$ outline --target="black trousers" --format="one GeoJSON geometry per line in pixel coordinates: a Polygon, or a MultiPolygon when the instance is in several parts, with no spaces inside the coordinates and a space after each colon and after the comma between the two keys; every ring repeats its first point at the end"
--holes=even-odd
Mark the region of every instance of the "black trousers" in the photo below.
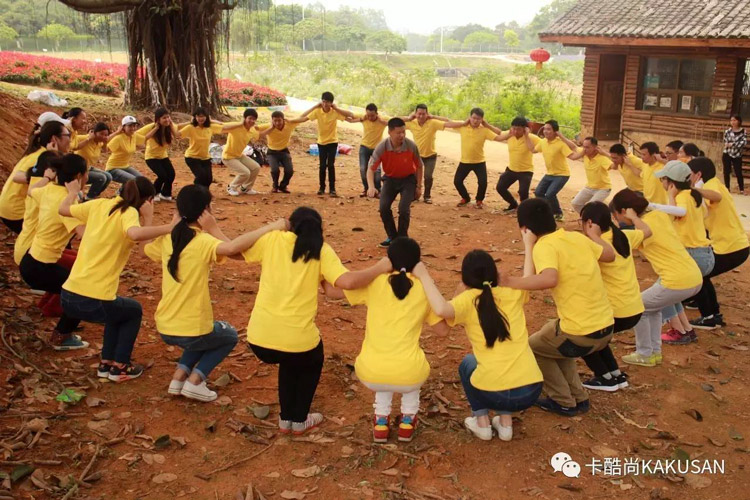
{"type": "Polygon", "coordinates": [[[738,186],[742,192],[744,189],[744,179],[742,171],[742,156],[735,158],[726,153],[723,153],[722,157],[723,171],[725,184],[728,190],[730,187],[730,182],[731,172],[733,169],[737,180],[738,186]]]}
{"type": "Polygon", "coordinates": [[[389,239],[393,239],[399,236],[408,236],[408,230],[410,222],[410,208],[415,195],[417,182],[415,174],[404,178],[393,178],[385,176],[382,179],[382,189],[380,195],[380,200],[379,209],[384,228],[389,239]],[[392,205],[397,195],[400,195],[398,228],[396,228],[392,210],[392,205]]]}
{"type": "MultiPolygon", "coordinates": [[[[23,223],[23,219],[16,220],[12,220],[0,217],[0,219],[13,233],[19,234],[22,230],[23,223]]],[[[6,180],[6,182],[13,182],[10,180],[6,180]]]]}
{"type": "MultiPolygon", "coordinates": [[[[27,252],[21,261],[19,268],[22,277],[27,284],[33,289],[42,290],[54,294],[61,294],[62,286],[68,278],[71,270],[55,263],[43,263],[38,261],[27,252]]],[[[66,335],[70,334],[78,327],[80,320],[72,318],[63,312],[56,326],[56,330],[60,333],[66,335]]]]}
{"type": "Polygon", "coordinates": [[[462,198],[470,202],[471,198],[464,184],[464,181],[469,174],[469,173],[474,172],[477,177],[478,183],[478,188],[476,198],[477,201],[483,201],[485,197],[487,186],[487,171],[485,162],[479,163],[459,163],[454,178],[454,185],[462,198]]]}
{"type": "Polygon", "coordinates": [[[518,182],[519,186],[518,194],[521,202],[525,200],[529,197],[529,190],[533,175],[533,172],[516,172],[507,167],[506,170],[500,177],[496,186],[497,191],[504,200],[509,203],[509,208],[516,208],[519,204],[507,188],[518,182]]]}
{"type": "MultiPolygon", "coordinates": [[[[613,353],[608,344],[605,348],[582,357],[587,366],[594,372],[595,376],[601,376],[606,373],[619,369],[619,366],[613,353]]],[[[618,333],[633,328],[641,318],[641,313],[630,317],[620,318],[614,318],[614,323],[613,332],[618,333]]]]}
{"type": "Polygon", "coordinates": [[[278,380],[278,385],[281,419],[299,423],[304,422],[307,418],[313,398],[319,382],[324,360],[323,340],[312,350],[304,352],[288,352],[275,350],[262,347],[249,343],[249,347],[260,360],[265,363],[279,365],[278,380]]]}
{"type": "Polygon", "coordinates": [[[194,183],[209,188],[213,180],[212,171],[212,163],[210,159],[205,160],[196,158],[185,157],[185,162],[190,169],[194,176],[194,183]]]}
{"type": "Polygon", "coordinates": [[[326,177],[326,171],[328,174],[328,178],[330,190],[331,192],[335,192],[335,161],[338,148],[338,142],[324,145],[318,144],[319,154],[319,188],[321,191],[325,191],[326,177]]]}
{"type": "Polygon", "coordinates": [[[288,149],[280,150],[270,150],[269,148],[267,156],[268,162],[271,169],[271,174],[274,188],[287,188],[294,173],[291,154],[288,149]],[[280,168],[283,168],[284,174],[279,184],[280,168]]]}
{"type": "Polygon", "coordinates": [[[720,275],[738,267],[746,261],[750,255],[750,247],[727,254],[715,254],[715,264],[713,269],[708,275],[703,278],[703,284],[701,290],[694,297],[700,310],[701,316],[705,317],[720,313],[720,307],[715,288],[711,281],[711,278],[720,275]]]}
{"type": "Polygon", "coordinates": [[[146,160],[146,164],[154,173],[157,177],[154,183],[154,187],[157,194],[160,194],[168,197],[172,197],[172,186],[175,179],[175,171],[169,158],[165,158],[161,159],[152,159],[146,160]]]}

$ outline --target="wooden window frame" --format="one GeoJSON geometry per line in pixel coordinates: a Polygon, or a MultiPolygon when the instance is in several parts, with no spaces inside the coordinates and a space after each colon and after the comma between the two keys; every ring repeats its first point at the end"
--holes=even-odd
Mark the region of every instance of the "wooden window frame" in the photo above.
{"type": "Polygon", "coordinates": [[[713,81],[711,90],[707,91],[694,91],[678,89],[651,89],[645,88],[643,80],[649,59],[676,59],[678,63],[676,77],[677,84],[679,87],[679,78],[683,61],[688,60],[713,60],[716,68],[717,58],[708,56],[702,57],[662,56],[641,56],[638,79],[636,111],[668,116],[700,118],[713,116],[717,114],[710,111],[710,102],[713,92],[713,81]],[[709,98],[709,111],[705,114],[698,115],[691,113],[685,113],[679,112],[679,107],[680,95],[689,95],[693,97],[705,97],[709,98]],[[657,94],[657,100],[664,95],[668,95],[672,100],[672,107],[668,110],[664,110],[665,108],[644,109],[645,94],[657,94]]]}

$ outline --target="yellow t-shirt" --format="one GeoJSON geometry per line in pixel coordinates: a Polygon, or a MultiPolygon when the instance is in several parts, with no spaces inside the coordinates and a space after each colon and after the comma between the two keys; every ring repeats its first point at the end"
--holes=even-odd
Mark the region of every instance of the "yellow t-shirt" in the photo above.
{"type": "MultiPolygon", "coordinates": [[[[285,122],[284,126],[282,130],[275,129],[266,135],[269,150],[281,151],[288,148],[291,136],[293,132],[299,124],[297,123],[293,123],[285,122]]],[[[263,131],[273,126],[272,124],[261,126],[259,130],[263,131]]]]}
{"type": "Polygon", "coordinates": [[[407,130],[411,131],[414,141],[417,145],[421,157],[425,158],[437,155],[435,146],[436,132],[445,129],[445,122],[434,119],[430,119],[425,121],[424,125],[420,125],[416,119],[410,121],[406,122],[406,126],[407,130]]]}
{"type": "MultiPolygon", "coordinates": [[[[378,120],[372,121],[363,116],[362,115],[363,135],[361,145],[371,149],[374,149],[382,140],[383,136],[383,132],[387,126],[387,124],[382,123],[378,120]]],[[[388,118],[384,116],[379,117],[387,122],[388,118]]]]}
{"type": "Polygon", "coordinates": [[[292,256],[296,235],[291,232],[272,231],[263,236],[249,249],[242,253],[247,262],[260,262],[262,267],[258,294],[251,313],[247,331],[248,342],[263,347],[288,352],[304,352],[314,349],[320,341],[320,335],[315,322],[318,303],[318,287],[321,281],[325,280],[332,284],[347,271],[334,251],[327,243],[323,244],[319,260],[310,259],[307,263],[301,258],[292,263],[292,256]]]}
{"type": "MultiPolygon", "coordinates": [[[[715,191],[721,194],[722,200],[718,202],[711,202],[707,199],[708,213],[705,224],[709,232],[709,236],[715,253],[720,255],[732,253],[746,248],[750,245],[748,238],[737,213],[732,195],[718,179],[714,177],[705,183],[703,189],[715,191]]],[[[24,228],[27,223],[24,219],[24,228]]]]}
{"type": "Polygon", "coordinates": [[[430,367],[419,343],[422,327],[430,311],[429,304],[420,281],[410,274],[413,285],[408,294],[402,301],[394,295],[388,280],[389,275],[383,274],[372,281],[369,286],[360,289],[344,291],[350,305],[367,305],[366,331],[361,350],[355,362],[356,375],[362,381],[375,384],[414,385],[423,383],[429,377],[430,367]]]}
{"type": "Polygon", "coordinates": [[[679,192],[675,198],[676,206],[681,207],[686,209],[687,213],[684,217],[675,217],[674,223],[681,242],[687,248],[708,247],[711,243],[706,235],[706,227],[704,223],[704,210],[703,205],[697,207],[695,200],[691,195],[691,190],[687,189],[679,192]]]}
{"type": "Polygon", "coordinates": [[[324,145],[338,142],[337,127],[337,121],[344,121],[345,117],[333,109],[326,112],[321,108],[317,108],[308,115],[309,119],[313,121],[317,120],[318,135],[317,144],[324,145]]]}
{"type": "Polygon", "coordinates": [[[131,227],[140,227],[139,212],[133,207],[129,207],[124,213],[119,209],[110,215],[110,211],[121,200],[120,196],[110,199],[103,198],[72,206],[71,213],[76,220],[86,224],[86,230],[80,244],[77,257],[70,274],[63,287],[67,291],[91,298],[108,301],[115,300],[121,274],[135,243],[126,234],[131,227]]]}
{"type": "MultiPolygon", "coordinates": [[[[249,130],[242,125],[227,132],[227,141],[222,154],[222,159],[226,160],[235,159],[241,157],[248,143],[258,139],[259,133],[255,126],[251,127],[249,130]]],[[[232,122],[224,124],[225,127],[238,125],[241,122],[232,122]]]]}
{"type": "Polygon", "coordinates": [[[609,168],[612,163],[610,159],[603,155],[597,154],[594,158],[584,155],[583,160],[587,181],[586,187],[592,189],[611,189],[611,181],[609,175],[609,168]]]}
{"type": "Polygon", "coordinates": [[[641,246],[644,255],[649,261],[654,271],[659,277],[663,286],[668,289],[677,290],[690,289],[702,283],[702,276],[700,270],[681,242],[670,216],[662,212],[652,211],[645,214],[642,219],[652,230],[652,236],[644,240],[641,246]]]}
{"type": "Polygon", "coordinates": [[[554,232],[540,237],[533,249],[533,259],[537,275],[546,269],[555,269],[558,274],[558,284],[551,290],[560,320],[560,327],[563,332],[573,335],[586,335],[607,327],[613,324],[613,314],[601,275],[598,260],[604,249],[580,233],[559,229],[554,232]]]}
{"type": "MultiPolygon", "coordinates": [[[[29,249],[36,233],[38,225],[39,203],[33,196],[26,196],[25,201],[25,207],[22,230],[16,239],[14,246],[14,261],[19,266],[23,257],[29,249]]],[[[32,178],[31,184],[33,185],[40,178],[32,178]]]]}
{"type": "Polygon", "coordinates": [[[631,168],[623,164],[618,167],[627,187],[632,190],[642,192],[644,191],[644,182],[642,178],[642,175],[645,163],[639,158],[633,154],[629,154],[628,158],[631,163],[641,170],[641,174],[637,175],[631,168]]]}
{"type": "Polygon", "coordinates": [[[484,142],[488,140],[493,140],[498,136],[493,131],[480,125],[481,126],[475,128],[470,125],[466,125],[458,128],[461,138],[461,163],[470,164],[480,163],[485,161],[484,146],[484,142]]]}
{"type": "Polygon", "coordinates": [[[547,171],[547,175],[562,176],[570,176],[570,171],[567,157],[573,152],[566,143],[557,137],[551,141],[545,138],[541,139],[535,148],[535,152],[541,152],[544,159],[547,171]]]}
{"type": "MultiPolygon", "coordinates": [[[[602,277],[612,310],[615,318],[626,318],[642,313],[645,309],[642,301],[640,288],[633,259],[633,252],[642,244],[644,237],[643,232],[637,229],[623,231],[628,240],[631,251],[627,258],[623,257],[615,250],[615,260],[611,262],[599,262],[602,277]]],[[[602,234],[602,239],[612,245],[613,232],[610,230],[602,234]]]]}
{"type": "Polygon", "coordinates": [[[193,337],[207,334],[213,331],[214,325],[213,311],[209,290],[209,275],[212,264],[225,262],[225,257],[217,255],[216,250],[222,241],[207,233],[203,232],[198,228],[194,228],[197,233],[180,254],[177,274],[181,282],[175,281],[168,269],[168,262],[173,252],[173,248],[170,234],[162,236],[145,246],[144,252],[151,260],[161,263],[162,275],[162,295],[155,314],[156,329],[161,334],[185,337],[193,337]]]}
{"type": "MultiPolygon", "coordinates": [[[[534,168],[533,163],[533,155],[527,146],[525,136],[519,139],[512,135],[507,141],[509,156],[509,170],[516,172],[533,172],[534,168]]],[[[540,142],[540,138],[536,135],[530,134],[529,136],[535,147],[540,142]]]]}
{"type": "Polygon", "coordinates": [[[145,142],[146,146],[144,156],[145,160],[154,159],[161,159],[168,158],[168,153],[170,144],[165,142],[164,144],[160,145],[157,141],[155,136],[154,136],[145,141],[145,137],[156,125],[156,123],[152,123],[142,127],[136,131],[135,135],[140,136],[145,142]]]}
{"type": "Polygon", "coordinates": [[[642,161],[639,165],[642,169],[641,177],[643,182],[643,188],[644,196],[649,202],[659,204],[668,204],[668,195],[661,182],[661,179],[655,177],[654,173],[659,171],[664,167],[663,163],[657,162],[652,165],[649,165],[642,161]]]}
{"type": "Polygon", "coordinates": [[[0,217],[10,220],[20,220],[24,218],[25,204],[25,200],[28,190],[28,184],[22,184],[13,182],[12,177],[19,172],[25,172],[30,168],[36,164],[38,157],[47,149],[43,147],[34,152],[21,158],[8,176],[0,194],[0,217]]]}
{"type": "Polygon", "coordinates": [[[129,136],[123,133],[120,133],[108,141],[107,148],[111,153],[107,161],[105,169],[108,171],[118,168],[126,168],[130,166],[132,157],[136,149],[136,145],[143,144],[143,136],[139,136],[135,134],[129,136]]]}
{"type": "MultiPolygon", "coordinates": [[[[529,344],[527,327],[523,307],[528,301],[528,292],[501,287],[494,287],[492,291],[497,306],[507,322],[510,338],[502,342],[496,340],[492,348],[487,347],[474,301],[482,291],[475,289],[466,290],[450,301],[455,311],[455,318],[446,322],[452,326],[463,325],[477,361],[477,367],[471,377],[471,384],[478,389],[486,391],[503,391],[521,387],[543,381],[543,377],[529,344]]],[[[432,313],[428,321],[431,325],[439,322],[439,318],[432,313]]]]}
{"type": "Polygon", "coordinates": [[[193,158],[203,160],[210,159],[209,148],[213,134],[220,134],[224,124],[214,122],[208,127],[196,127],[191,124],[185,126],[179,130],[182,137],[189,139],[189,146],[185,153],[185,158],[193,158]]]}
{"type": "Polygon", "coordinates": [[[101,155],[103,144],[93,141],[89,141],[84,147],[75,151],[75,153],[83,157],[86,161],[86,163],[89,168],[95,166],[98,162],[101,155]]]}
{"type": "Polygon", "coordinates": [[[76,218],[60,216],[58,211],[61,203],[68,195],[67,187],[54,184],[47,184],[46,186],[31,191],[30,195],[39,205],[37,229],[28,252],[38,261],[44,263],[54,263],[58,261],[71,238],[71,234],[80,223],[76,218]]]}

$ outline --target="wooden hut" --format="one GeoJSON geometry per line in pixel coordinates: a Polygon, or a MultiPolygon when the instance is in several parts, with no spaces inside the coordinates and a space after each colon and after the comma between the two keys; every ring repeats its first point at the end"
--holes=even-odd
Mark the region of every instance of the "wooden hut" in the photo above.
{"type": "MultiPolygon", "coordinates": [[[[745,121],[745,127],[750,129],[750,0],[580,0],[572,9],[553,22],[539,37],[541,41],[585,48],[585,56],[581,119],[583,135],[595,135],[598,139],[640,143],[651,139],[662,146],[674,139],[697,143],[715,161],[721,158],[723,132],[728,126],[730,113],[740,113],[745,121]]],[[[750,154],[745,154],[746,173],[750,175],[750,154]]]]}

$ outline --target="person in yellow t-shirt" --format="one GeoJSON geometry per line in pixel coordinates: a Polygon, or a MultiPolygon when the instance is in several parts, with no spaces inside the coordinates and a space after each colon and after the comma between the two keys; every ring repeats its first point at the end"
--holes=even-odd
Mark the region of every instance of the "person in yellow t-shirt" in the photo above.
{"type": "Polygon", "coordinates": [[[124,185],[130,180],[143,176],[136,168],[132,166],[132,158],[137,146],[145,143],[144,137],[136,134],[138,122],[134,116],[127,115],[121,119],[121,125],[114,133],[109,136],[107,144],[107,148],[111,153],[106,163],[106,170],[112,177],[113,182],[121,183],[121,186],[118,191],[118,195],[121,194],[124,185]]]}
{"type": "Polygon", "coordinates": [[[170,232],[175,222],[158,226],[152,226],[154,187],[150,180],[142,176],[125,183],[121,197],[103,198],[80,204],[74,204],[79,186],[76,181],[66,184],[68,194],[59,205],[59,215],[73,218],[87,227],[80,244],[78,255],[68,278],[62,286],[61,299],[63,309],[67,315],[87,322],[104,324],[100,362],[97,368],[97,376],[117,382],[123,382],[139,377],[143,371],[143,367],[131,362],[132,351],[141,325],[142,315],[141,305],[134,299],[117,295],[120,277],[135,242],[150,240],[170,232]],[[139,218],[143,220],[142,227],[139,218]]]}
{"type": "Polygon", "coordinates": [[[544,377],[544,388],[548,397],[538,400],[536,404],[546,410],[566,417],[588,412],[590,405],[588,394],[582,385],[576,367],[576,358],[604,349],[612,338],[614,323],[613,312],[602,277],[599,264],[615,261],[615,252],[611,245],[602,238],[602,229],[590,221],[583,227],[586,235],[557,228],[551,206],[543,198],[527,199],[520,204],[517,214],[525,249],[525,267],[534,270],[524,277],[508,279],[508,286],[523,290],[551,290],[559,318],[548,322],[528,340],[544,377]]]}
{"type": "Polygon", "coordinates": [[[176,126],[172,121],[170,113],[166,108],[160,107],[155,110],[154,122],[140,128],[136,133],[145,140],[146,146],[144,157],[147,166],[156,176],[154,183],[156,194],[153,201],[173,201],[172,189],[175,178],[175,171],[169,156],[169,149],[173,140],[180,138],[180,134],[176,126]]]}
{"type": "MultiPolygon", "coordinates": [[[[87,172],[86,162],[80,155],[68,154],[52,161],[51,166],[56,172],[56,183],[50,183],[38,189],[32,189],[29,194],[39,206],[37,228],[28,251],[21,260],[19,268],[23,280],[33,289],[42,290],[51,294],[60,294],[63,285],[71,273],[71,269],[58,263],[73,233],[83,235],[83,225],[74,218],[62,216],[59,212],[59,206],[68,193],[67,184],[71,184],[75,187],[85,184],[87,172]]],[[[63,312],[50,337],[50,345],[56,350],[63,351],[86,348],[89,344],[73,334],[81,320],[63,312]]]]}
{"type": "Polygon", "coordinates": [[[588,137],[583,140],[582,148],[584,168],[587,180],[586,185],[577,194],[572,201],[571,204],[575,211],[580,214],[584,206],[590,202],[603,202],[609,195],[611,191],[611,181],[609,175],[609,171],[612,164],[610,157],[601,150],[598,145],[598,140],[594,137],[588,137]]]}
{"type": "Polygon", "coordinates": [[[26,196],[28,191],[28,180],[25,174],[29,168],[35,165],[39,156],[49,148],[65,154],[69,149],[71,134],[67,127],[67,121],[62,119],[55,112],[46,112],[41,115],[30,136],[28,144],[21,158],[16,164],[5,182],[0,193],[0,220],[13,232],[17,234],[22,230],[26,196]]]}
{"type": "Polygon", "coordinates": [[[299,118],[303,121],[311,120],[317,122],[318,135],[317,142],[319,157],[319,187],[318,196],[325,194],[326,172],[328,176],[330,197],[337,197],[335,186],[335,161],[338,150],[338,143],[337,122],[354,117],[353,113],[341,109],[334,104],[334,95],[330,92],[323,92],[320,102],[303,113],[299,118]]]}
{"type": "Polygon", "coordinates": [[[706,202],[708,214],[705,220],[715,257],[715,263],[712,271],[703,278],[702,288],[694,299],[702,316],[689,322],[696,329],[715,329],[725,325],[713,283],[711,278],[725,273],[742,265],[750,255],[750,243],[737,212],[732,195],[716,176],[716,168],[713,162],[705,157],[697,157],[687,163],[692,172],[691,181],[694,189],[700,193],[706,202]]]}
{"type": "Polygon", "coordinates": [[[260,171],[260,165],[254,160],[244,154],[245,147],[251,142],[259,138],[258,128],[256,124],[258,114],[255,109],[249,108],[243,112],[243,121],[224,123],[222,133],[227,133],[227,141],[222,154],[222,162],[236,175],[227,188],[227,193],[231,196],[238,196],[242,194],[255,195],[260,193],[252,188],[260,171]]]}
{"type": "Polygon", "coordinates": [[[487,169],[484,151],[484,141],[499,141],[502,131],[486,122],[484,118],[484,111],[480,108],[473,108],[468,119],[462,122],[452,121],[444,123],[444,128],[458,129],[461,139],[461,157],[454,176],[454,185],[462,199],[456,206],[463,207],[470,203],[471,197],[464,184],[466,177],[473,172],[477,178],[478,184],[475,207],[482,210],[487,187],[487,169]]]}
{"type": "MultiPolygon", "coordinates": [[[[379,115],[377,106],[373,103],[369,103],[365,109],[365,114],[361,116],[355,116],[345,121],[352,123],[362,123],[363,127],[363,135],[359,150],[359,162],[361,178],[364,188],[359,197],[366,197],[368,188],[367,181],[367,167],[375,148],[382,140],[383,132],[387,126],[388,121],[388,117],[379,115]]],[[[375,187],[378,193],[381,189],[381,170],[379,167],[375,172],[375,187]]]]}
{"type": "MultiPolygon", "coordinates": [[[[533,177],[534,168],[533,163],[533,154],[526,145],[526,131],[529,122],[523,117],[517,117],[512,120],[510,130],[500,135],[500,140],[507,140],[509,159],[509,164],[505,171],[499,178],[496,189],[500,195],[509,205],[503,212],[507,213],[514,213],[519,203],[528,198],[530,185],[533,177]],[[519,202],[511,195],[508,188],[518,181],[519,184],[519,202]]],[[[528,135],[535,147],[540,139],[535,135],[528,135]]]]}
{"type": "Polygon", "coordinates": [[[623,189],[614,196],[610,206],[616,219],[619,223],[631,226],[634,222],[628,215],[628,209],[632,209],[650,229],[653,234],[632,250],[639,249],[649,262],[658,277],[657,281],[649,288],[640,294],[645,310],[635,327],[636,351],[621,358],[624,362],[640,366],[653,367],[662,362],[662,323],[676,316],[675,305],[697,293],[700,289],[702,282],[701,271],[681,242],[669,215],[659,211],[647,211],[649,203],[644,197],[629,189],[623,189]]]}
{"type": "Polygon", "coordinates": [[[609,152],[612,162],[611,170],[619,170],[628,188],[632,190],[643,194],[645,179],[643,178],[644,170],[649,168],[642,160],[633,154],[628,152],[622,144],[616,143],[610,147],[609,152]]]}
{"type": "MultiPolygon", "coordinates": [[[[462,263],[461,282],[452,301],[445,301],[422,262],[416,266],[414,274],[420,279],[433,311],[427,322],[444,330],[449,326],[463,326],[472,348],[472,353],[465,355],[457,370],[467,399],[473,414],[464,420],[465,427],[481,440],[491,440],[493,427],[502,441],[511,441],[513,434],[511,413],[526,409],[536,402],[542,390],[543,377],[530,346],[523,307],[528,301],[528,293],[500,285],[500,276],[492,256],[483,250],[474,250],[466,254],[462,263]],[[489,410],[493,410],[498,414],[490,421],[489,410]]],[[[524,267],[524,276],[534,273],[528,259],[524,267]]]]}
{"type": "MultiPolygon", "coordinates": [[[[584,206],[581,212],[581,222],[584,227],[590,222],[601,228],[602,238],[615,249],[615,261],[599,264],[602,277],[614,317],[613,334],[631,329],[637,324],[645,308],[641,296],[640,288],[633,259],[633,249],[638,248],[645,238],[651,237],[651,230],[636,214],[632,209],[626,210],[626,214],[634,225],[634,230],[622,231],[612,220],[612,215],[608,206],[601,202],[590,202],[584,206]]],[[[599,351],[583,356],[583,360],[595,375],[582,384],[587,389],[613,392],[628,386],[627,379],[622,373],[609,345],[599,351]]]]}
{"type": "Polygon", "coordinates": [[[642,144],[639,151],[641,156],[640,162],[634,155],[626,155],[623,159],[623,163],[627,165],[631,170],[639,172],[643,185],[643,194],[650,203],[665,205],[668,201],[667,194],[658,178],[654,174],[663,168],[665,164],[660,161],[659,146],[654,142],[649,141],[642,144]]]}
{"type": "Polygon", "coordinates": [[[369,389],[375,392],[373,427],[373,441],[377,443],[387,442],[390,431],[390,418],[393,395],[397,393],[401,394],[401,414],[399,419],[398,440],[404,442],[412,441],[417,424],[421,386],[427,379],[431,369],[419,342],[422,328],[430,312],[430,307],[421,284],[414,276],[414,267],[419,263],[421,252],[417,242],[407,237],[398,237],[392,241],[388,249],[388,258],[393,268],[393,272],[381,274],[365,287],[344,291],[326,285],[326,295],[336,298],[346,298],[352,306],[363,305],[367,307],[366,331],[361,350],[354,365],[357,378],[369,389]]]}
{"type": "Polygon", "coordinates": [[[71,139],[71,151],[85,158],[89,169],[88,182],[91,186],[86,196],[87,200],[96,199],[112,181],[111,175],[105,171],[95,168],[101,154],[102,147],[106,144],[110,131],[108,126],[102,122],[97,123],[92,130],[87,127],[87,114],[81,107],[74,107],[64,113],[61,117],[70,121],[71,139]],[[87,136],[81,136],[84,132],[87,136]]]}
{"type": "Polygon", "coordinates": [[[271,124],[261,127],[259,136],[261,139],[265,138],[268,145],[267,157],[270,168],[273,185],[272,193],[279,193],[290,194],[288,187],[294,172],[291,153],[288,148],[291,136],[296,127],[305,120],[300,118],[294,119],[287,119],[282,111],[277,110],[272,113],[271,118],[271,124]],[[279,183],[280,167],[283,167],[284,173],[283,177],[279,183]]]}
{"type": "Polygon", "coordinates": [[[424,203],[432,204],[431,191],[434,180],[434,172],[436,167],[437,155],[435,144],[436,138],[436,133],[444,129],[444,123],[450,121],[448,118],[429,114],[427,105],[420,103],[416,107],[414,112],[408,116],[402,117],[406,124],[407,130],[411,132],[415,143],[416,143],[424,166],[424,203]]]}
{"type": "Polygon", "coordinates": [[[242,254],[247,262],[261,263],[260,285],[247,328],[247,340],[250,348],[262,362],[279,365],[280,432],[301,434],[321,423],[324,417],[319,413],[310,413],[310,408],[319,380],[323,363],[323,343],[315,321],[318,302],[318,288],[323,280],[338,288],[347,290],[365,287],[379,275],[391,271],[390,261],[386,258],[365,270],[353,272],[347,270],[331,247],[324,242],[322,220],[318,212],[308,207],[298,207],[289,218],[291,230],[287,232],[274,231],[264,235],[249,249],[242,254]]]}
{"type": "Polygon", "coordinates": [[[567,160],[574,160],[579,159],[583,156],[583,152],[577,152],[577,146],[560,132],[558,121],[549,119],[542,128],[544,138],[535,145],[528,131],[526,137],[526,143],[529,150],[533,153],[542,153],[547,171],[536,187],[534,193],[535,197],[546,199],[552,207],[555,219],[563,222],[564,216],[557,195],[568,181],[570,177],[570,171],[567,160]]]}
{"type": "Polygon", "coordinates": [[[176,200],[177,210],[180,220],[173,228],[170,235],[163,235],[145,246],[144,251],[147,257],[161,265],[162,277],[162,295],[155,313],[156,328],[165,343],[182,348],[183,352],[168,388],[168,393],[206,402],[216,400],[217,394],[205,385],[210,372],[233,350],[238,341],[237,331],[227,322],[214,320],[209,288],[209,276],[212,265],[224,263],[227,256],[237,255],[248,248],[263,235],[274,230],[287,230],[287,221],[283,219],[231,240],[224,235],[210,212],[211,195],[207,187],[193,183],[181,189],[176,200]]]}
{"type": "Polygon", "coordinates": [[[194,176],[194,183],[209,188],[213,181],[211,157],[209,151],[212,136],[222,133],[223,125],[220,121],[213,122],[205,108],[199,107],[193,113],[191,122],[178,125],[180,136],[189,140],[189,146],[185,153],[185,161],[194,176]]]}

